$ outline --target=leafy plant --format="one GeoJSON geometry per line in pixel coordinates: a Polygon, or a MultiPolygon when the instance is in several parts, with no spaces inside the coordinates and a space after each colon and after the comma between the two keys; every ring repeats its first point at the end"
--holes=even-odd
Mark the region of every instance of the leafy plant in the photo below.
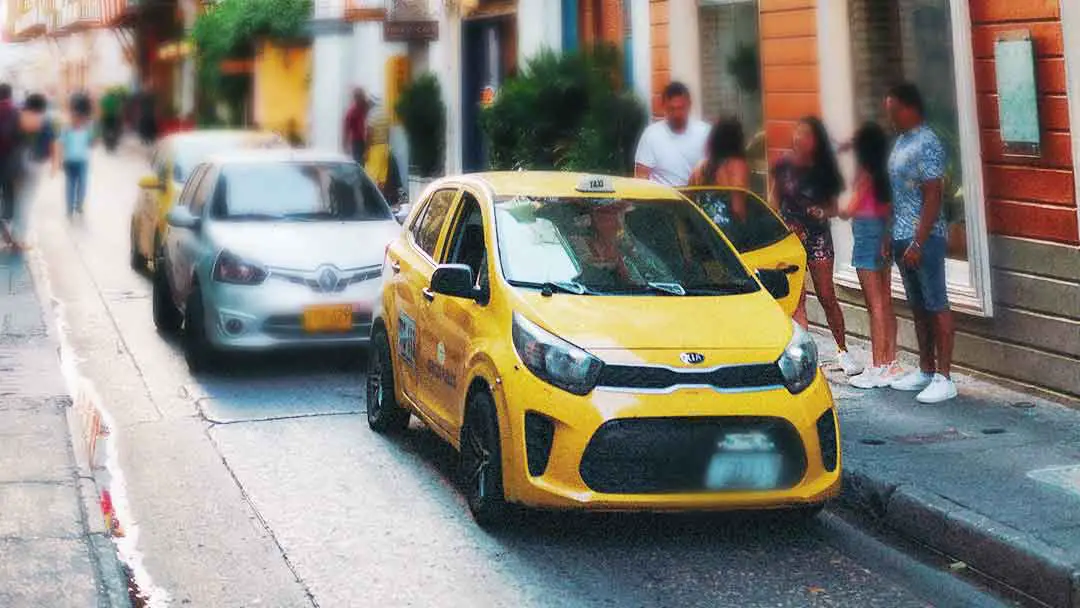
{"type": "Polygon", "coordinates": [[[600,47],[588,53],[556,54],[546,50],[529,61],[520,75],[504,84],[492,106],[483,111],[481,125],[488,139],[490,166],[497,169],[557,169],[622,173],[633,172],[632,151],[646,120],[645,108],[630,94],[620,92],[621,64],[618,52],[609,47],[600,47]]]}
{"type": "MultiPolygon", "coordinates": [[[[276,40],[296,40],[304,37],[311,10],[311,0],[221,0],[211,6],[197,18],[191,33],[191,38],[197,53],[197,69],[200,88],[205,92],[218,95],[231,105],[239,103],[236,97],[245,94],[246,88],[234,78],[227,77],[221,73],[221,63],[227,59],[246,58],[253,56],[256,41],[261,38],[276,40]]],[[[214,103],[199,104],[204,108],[212,108],[214,103]]]]}
{"type": "Polygon", "coordinates": [[[443,164],[445,149],[446,107],[442,97],[441,88],[437,76],[425,72],[402,90],[395,109],[402,122],[408,138],[410,162],[420,177],[432,177],[439,173],[443,164]]]}
{"type": "Polygon", "coordinates": [[[109,119],[115,119],[120,117],[122,113],[124,105],[129,97],[129,92],[127,88],[122,86],[114,86],[107,90],[102,97],[100,103],[101,112],[103,117],[109,119]]]}
{"type": "Polygon", "coordinates": [[[736,81],[743,92],[750,93],[757,93],[760,88],[760,63],[758,49],[755,44],[740,44],[734,54],[728,59],[727,68],[728,72],[736,81]]]}

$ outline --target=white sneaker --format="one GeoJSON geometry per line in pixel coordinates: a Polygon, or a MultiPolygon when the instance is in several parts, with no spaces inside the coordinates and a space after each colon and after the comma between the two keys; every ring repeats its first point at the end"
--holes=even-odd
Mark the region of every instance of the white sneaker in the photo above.
{"type": "Polygon", "coordinates": [[[933,379],[933,375],[924,372],[920,370],[916,370],[905,375],[894,381],[890,384],[891,388],[899,391],[912,392],[921,391],[930,385],[933,379]]]}
{"type": "Polygon", "coordinates": [[[878,385],[884,387],[888,387],[905,375],[904,368],[896,361],[881,366],[881,372],[880,377],[882,384],[878,385]]]}
{"type": "Polygon", "coordinates": [[[921,403],[928,404],[940,403],[954,398],[958,395],[955,383],[951,379],[939,374],[935,374],[930,384],[916,396],[916,400],[921,403]]]}
{"type": "Polygon", "coordinates": [[[867,390],[887,386],[889,386],[889,382],[883,382],[882,374],[885,370],[885,366],[879,366],[875,367],[868,367],[861,373],[850,378],[849,383],[852,387],[867,390]]]}
{"type": "Polygon", "coordinates": [[[855,361],[855,360],[847,350],[838,352],[838,363],[840,367],[847,376],[854,376],[863,371],[864,366],[855,361]]]}

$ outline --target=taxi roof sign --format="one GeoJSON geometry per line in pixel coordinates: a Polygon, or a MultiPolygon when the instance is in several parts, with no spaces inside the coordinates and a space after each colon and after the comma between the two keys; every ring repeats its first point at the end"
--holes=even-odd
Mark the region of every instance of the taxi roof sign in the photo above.
{"type": "Polygon", "coordinates": [[[615,189],[611,177],[600,175],[592,175],[583,177],[577,187],[577,192],[588,193],[614,193],[615,189]]]}

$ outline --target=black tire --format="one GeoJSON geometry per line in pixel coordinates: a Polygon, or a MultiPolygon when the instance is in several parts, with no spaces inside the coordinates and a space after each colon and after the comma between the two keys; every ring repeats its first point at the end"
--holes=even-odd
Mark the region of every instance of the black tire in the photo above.
{"type": "Polygon", "coordinates": [[[378,329],[373,337],[372,350],[369,356],[370,361],[367,379],[367,391],[366,414],[369,427],[374,431],[381,434],[393,434],[402,432],[407,428],[410,417],[409,411],[402,407],[397,401],[390,346],[387,332],[383,329],[378,329]]]}
{"type": "Polygon", "coordinates": [[[461,433],[460,464],[461,478],[468,505],[474,519],[481,527],[490,529],[497,528],[506,521],[509,509],[505,499],[503,484],[503,464],[501,456],[501,445],[496,407],[491,396],[486,391],[477,391],[471,395],[467,403],[464,423],[461,433]]]}
{"type": "Polygon", "coordinates": [[[132,223],[130,239],[130,262],[131,268],[137,272],[142,273],[146,272],[148,269],[148,259],[139,252],[135,230],[134,223],[132,223]]]}
{"type": "Polygon", "coordinates": [[[182,344],[185,357],[189,370],[193,373],[198,373],[210,370],[216,361],[216,354],[206,335],[205,313],[200,289],[196,283],[186,302],[184,318],[184,328],[182,344]]]}
{"type": "Polygon", "coordinates": [[[180,330],[183,319],[173,300],[170,286],[164,272],[164,264],[157,262],[155,266],[152,283],[152,305],[154,322],[159,331],[169,334],[175,334],[180,330]]]}

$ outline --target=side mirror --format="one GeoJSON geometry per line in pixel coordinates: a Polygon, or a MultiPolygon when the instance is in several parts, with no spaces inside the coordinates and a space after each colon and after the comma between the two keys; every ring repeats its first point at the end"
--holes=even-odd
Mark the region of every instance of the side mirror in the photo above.
{"type": "Polygon", "coordinates": [[[395,218],[399,224],[404,224],[408,217],[411,207],[409,204],[404,204],[399,206],[394,209],[393,213],[395,218]]]}
{"type": "Polygon", "coordinates": [[[774,299],[781,299],[787,297],[791,293],[788,278],[788,272],[784,269],[759,269],[756,274],[759,280],[764,287],[774,299]]]}
{"type": "Polygon", "coordinates": [[[138,185],[140,189],[149,190],[164,190],[164,184],[155,176],[146,176],[139,180],[138,185]]]}
{"type": "Polygon", "coordinates": [[[168,213],[166,217],[166,221],[169,226],[177,228],[188,229],[194,231],[198,231],[201,225],[201,219],[193,214],[187,207],[178,206],[172,208],[168,213]]]}
{"type": "Polygon", "coordinates": [[[476,300],[480,298],[480,291],[474,287],[475,282],[471,268],[463,264],[445,264],[437,267],[432,275],[430,291],[434,293],[452,297],[476,300]]]}

